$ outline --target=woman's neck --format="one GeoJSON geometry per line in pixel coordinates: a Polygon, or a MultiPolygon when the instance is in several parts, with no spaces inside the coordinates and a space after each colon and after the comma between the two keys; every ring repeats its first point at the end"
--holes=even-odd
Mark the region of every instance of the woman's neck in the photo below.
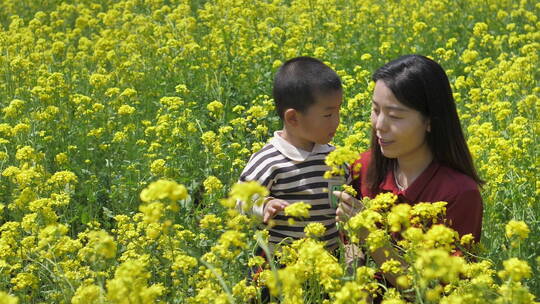
{"type": "Polygon", "coordinates": [[[404,157],[398,158],[396,163],[397,167],[395,171],[396,176],[395,177],[401,186],[406,189],[418,178],[425,169],[429,166],[433,159],[433,155],[429,149],[425,149],[424,151],[419,151],[415,153],[413,157],[404,157]]]}

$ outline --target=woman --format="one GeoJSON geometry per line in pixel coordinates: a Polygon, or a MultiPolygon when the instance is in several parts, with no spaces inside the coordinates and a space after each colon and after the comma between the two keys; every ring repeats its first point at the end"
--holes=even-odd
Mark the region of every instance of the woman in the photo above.
{"type": "MultiPolygon", "coordinates": [[[[361,164],[360,172],[354,172],[353,186],[359,192],[358,197],[374,197],[381,192],[392,192],[397,195],[400,203],[409,203],[447,201],[446,224],[458,232],[460,236],[471,233],[478,242],[480,238],[483,206],[478,186],[484,184],[476,172],[462,131],[448,78],[439,64],[429,58],[419,55],[406,55],[384,65],[375,72],[372,78],[375,83],[371,115],[372,129],[371,148],[355,162],[361,164]]],[[[362,207],[358,201],[345,193],[334,193],[344,201],[337,210],[338,218],[342,220],[362,207]]],[[[382,249],[371,254],[375,261],[380,264],[389,258],[384,254],[382,249]]],[[[395,286],[394,278],[389,278],[390,282],[395,286]]],[[[395,251],[391,257],[397,258],[395,251]]]]}

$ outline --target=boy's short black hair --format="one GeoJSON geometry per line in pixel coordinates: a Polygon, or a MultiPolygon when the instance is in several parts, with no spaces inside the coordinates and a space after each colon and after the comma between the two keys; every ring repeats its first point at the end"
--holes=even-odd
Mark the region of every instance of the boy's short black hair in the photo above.
{"type": "Polygon", "coordinates": [[[336,72],[319,60],[311,57],[304,56],[291,59],[287,61],[280,67],[275,76],[273,90],[273,95],[277,113],[283,121],[285,110],[291,108],[304,113],[308,108],[316,102],[314,97],[331,93],[342,89],[341,81],[336,72]]]}

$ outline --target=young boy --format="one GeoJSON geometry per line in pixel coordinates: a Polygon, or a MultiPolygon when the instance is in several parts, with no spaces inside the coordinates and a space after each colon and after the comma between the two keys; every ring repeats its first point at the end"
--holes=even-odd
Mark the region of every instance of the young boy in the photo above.
{"type": "Polygon", "coordinates": [[[274,133],[274,137],[259,151],[253,154],[240,177],[240,181],[256,181],[268,188],[270,194],[261,206],[254,205],[248,212],[259,217],[267,225],[272,218],[274,224],[268,227],[270,248],[287,238],[298,239],[304,237],[304,229],[310,222],[321,222],[326,228],[326,233],[321,239],[325,241],[329,251],[338,247],[339,234],[335,221],[336,210],[330,205],[331,186],[348,183],[349,176],[326,179],[322,176],[329,168],[325,163],[326,155],[336,148],[328,144],[334,136],[339,123],[340,108],[342,101],[342,86],[339,76],[330,68],[319,60],[308,57],[298,57],[289,60],[282,65],[275,76],[273,94],[277,112],[283,123],[283,129],[274,133]],[[301,201],[310,204],[309,219],[295,219],[294,225],[289,225],[288,218],[283,211],[286,206],[301,201]]]}

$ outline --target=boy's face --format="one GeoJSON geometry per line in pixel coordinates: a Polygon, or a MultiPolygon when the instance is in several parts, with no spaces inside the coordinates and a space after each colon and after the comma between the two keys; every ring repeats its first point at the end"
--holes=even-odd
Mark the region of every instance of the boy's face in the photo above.
{"type": "Polygon", "coordinates": [[[320,95],[316,96],[316,102],[303,113],[299,112],[298,115],[298,136],[302,141],[319,144],[326,144],[330,142],[334,136],[340,121],[340,108],[342,101],[342,90],[338,90],[324,95],[320,95]]]}

